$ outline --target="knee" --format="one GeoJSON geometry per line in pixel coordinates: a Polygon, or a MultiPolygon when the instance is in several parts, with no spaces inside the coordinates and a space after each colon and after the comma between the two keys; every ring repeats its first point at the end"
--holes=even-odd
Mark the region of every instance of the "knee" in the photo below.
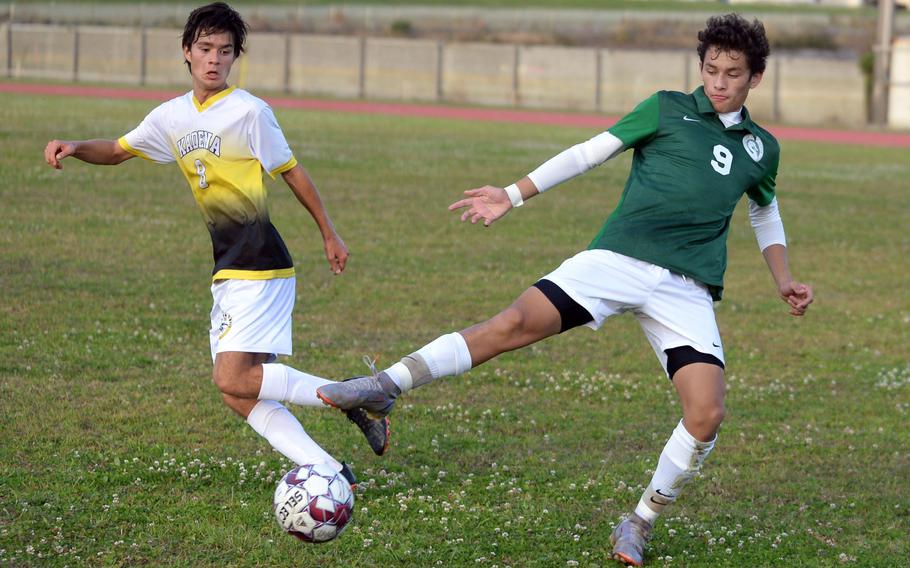
{"type": "Polygon", "coordinates": [[[504,336],[514,337],[525,332],[527,327],[527,318],[524,312],[514,307],[510,307],[498,314],[495,320],[495,327],[500,334],[504,336]]]}
{"type": "Polygon", "coordinates": [[[216,365],[213,371],[212,378],[215,385],[224,396],[237,394],[238,389],[242,382],[242,378],[235,372],[216,365]]]}
{"type": "Polygon", "coordinates": [[[696,438],[702,441],[710,441],[714,436],[719,428],[725,417],[726,413],[723,402],[720,402],[699,407],[691,412],[685,414],[685,419],[686,429],[696,438]]]}
{"type": "Polygon", "coordinates": [[[222,392],[222,400],[224,404],[238,415],[244,418],[248,416],[251,409],[248,400],[240,399],[231,395],[222,392]]]}
{"type": "Polygon", "coordinates": [[[212,375],[212,381],[215,386],[224,394],[229,387],[229,378],[225,372],[223,372],[217,365],[213,368],[212,375]]]}
{"type": "Polygon", "coordinates": [[[705,413],[705,421],[708,425],[712,426],[714,430],[718,429],[726,415],[726,410],[723,401],[708,408],[705,413]]]}

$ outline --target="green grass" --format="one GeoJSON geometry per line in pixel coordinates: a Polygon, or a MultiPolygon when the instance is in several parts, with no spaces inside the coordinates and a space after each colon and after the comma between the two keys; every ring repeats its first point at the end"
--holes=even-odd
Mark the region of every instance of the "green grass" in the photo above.
{"type": "MultiPolygon", "coordinates": [[[[607,562],[609,533],[615,521],[635,504],[681,411],[634,319],[619,317],[597,333],[581,329],[504,356],[465,375],[409,393],[393,414],[394,444],[386,458],[376,458],[339,412],[295,407],[309,433],[335,455],[351,463],[364,484],[357,494],[355,523],[341,540],[310,547],[280,533],[269,511],[276,479],[291,466],[222,405],[211,381],[207,336],[211,244],[179,170],[134,160],[113,169],[68,161],[60,173],[43,164],[42,149],[49,138],[116,137],[136,125],[151,103],[5,95],[0,110],[0,290],[0,566],[570,566],[601,566],[607,562]]],[[[726,295],[716,310],[727,348],[729,417],[702,475],[660,522],[647,558],[651,566],[898,566],[910,556],[910,443],[906,427],[910,418],[910,300],[908,296],[910,165],[905,150],[784,142],[779,188],[795,276],[815,285],[818,299],[806,319],[792,319],[776,296],[741,207],[732,226],[726,295]]],[[[549,193],[488,229],[461,225],[445,208],[465,188],[511,182],[556,152],[595,133],[578,129],[277,110],[278,117],[299,158],[313,175],[352,255],[345,275],[331,277],[314,224],[281,183],[271,183],[271,211],[299,266],[294,353],[288,364],[336,379],[363,372],[361,355],[376,355],[385,366],[444,332],[457,330],[496,313],[537,278],[586,245],[616,202],[630,162],[627,155],[549,193]]]]}

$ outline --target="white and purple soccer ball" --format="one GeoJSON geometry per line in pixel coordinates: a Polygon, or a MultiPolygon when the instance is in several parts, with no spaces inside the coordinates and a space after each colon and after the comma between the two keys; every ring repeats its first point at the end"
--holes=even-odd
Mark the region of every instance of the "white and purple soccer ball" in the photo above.
{"type": "Polygon", "coordinates": [[[353,516],[354,506],[354,496],[351,486],[342,475],[326,464],[310,464],[297,467],[289,471],[279,482],[274,495],[274,512],[279,526],[287,533],[303,541],[311,543],[320,543],[330,541],[338,537],[345,529],[353,516]]]}

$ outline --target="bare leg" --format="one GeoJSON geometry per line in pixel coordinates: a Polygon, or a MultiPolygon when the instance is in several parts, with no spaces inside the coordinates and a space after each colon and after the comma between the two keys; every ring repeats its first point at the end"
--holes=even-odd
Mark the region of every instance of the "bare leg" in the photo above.
{"type": "Polygon", "coordinates": [[[444,377],[456,376],[501,354],[534,343],[559,332],[561,328],[561,314],[536,286],[525,291],[507,308],[489,320],[468,328],[459,333],[452,333],[441,336],[378,374],[330,384],[317,388],[317,395],[328,405],[343,409],[362,408],[376,416],[386,416],[391,410],[397,397],[402,393],[444,377]]]}
{"type": "Polygon", "coordinates": [[[475,367],[505,352],[511,351],[534,343],[558,333],[561,327],[561,317],[558,311],[544,294],[535,287],[530,287],[511,305],[492,318],[484,322],[470,327],[460,332],[467,344],[471,354],[472,366],[475,367]]]}
{"type": "Polygon", "coordinates": [[[681,368],[674,374],[673,381],[681,398],[683,409],[683,419],[674,430],[660,455],[657,467],[650,483],[636,508],[636,514],[651,525],[668,505],[676,500],[682,489],[698,472],[704,460],[713,448],[717,431],[724,416],[724,400],[725,388],[722,369],[716,365],[705,363],[692,363],[681,368]]]}
{"type": "Polygon", "coordinates": [[[225,404],[246,420],[254,430],[262,436],[278,451],[295,463],[327,463],[340,472],[343,466],[310,438],[294,415],[278,402],[270,400],[257,400],[261,388],[263,371],[262,365],[269,357],[265,353],[221,352],[216,355],[213,373],[213,380],[221,392],[225,404]]]}
{"type": "Polygon", "coordinates": [[[699,441],[706,442],[713,440],[721,423],[726,415],[724,405],[725,391],[724,370],[717,366],[707,363],[692,363],[679,369],[673,377],[673,382],[679,395],[683,410],[683,423],[687,431],[699,441]]]}
{"type": "Polygon", "coordinates": [[[216,355],[213,372],[213,381],[221,392],[225,404],[242,417],[247,418],[250,412],[257,402],[262,383],[262,364],[268,359],[268,355],[263,353],[221,352],[216,355]]]}

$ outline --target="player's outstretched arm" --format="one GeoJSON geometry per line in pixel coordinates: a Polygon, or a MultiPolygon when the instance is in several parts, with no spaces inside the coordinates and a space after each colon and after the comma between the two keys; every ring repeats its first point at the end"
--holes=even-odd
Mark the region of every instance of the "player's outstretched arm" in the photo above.
{"type": "Polygon", "coordinates": [[[786,247],[780,244],[773,244],[764,249],[762,253],[777,285],[779,294],[782,300],[790,306],[790,314],[796,316],[804,316],[814,298],[813,291],[810,285],[794,281],[790,274],[786,247]]]}
{"type": "Polygon", "coordinates": [[[465,191],[467,198],[454,202],[447,208],[451,211],[465,209],[461,216],[463,222],[470,219],[471,223],[475,224],[482,219],[484,226],[488,226],[506,214],[512,208],[521,205],[524,201],[539,193],[536,187],[530,178],[526,177],[506,189],[488,185],[465,191]]]}
{"type": "Polygon", "coordinates": [[[44,152],[46,162],[55,169],[63,169],[61,162],[64,158],[72,156],[85,162],[98,165],[117,165],[133,157],[133,155],[122,148],[116,140],[95,139],[82,141],[69,141],[53,140],[48,143],[44,152]]]}
{"type": "Polygon", "coordinates": [[[283,178],[299,201],[308,211],[318,226],[323,238],[326,257],[334,274],[339,274],[344,270],[349,253],[345,244],[337,233],[331,220],[323,204],[317,189],[306,170],[298,163],[294,168],[282,174],[283,178]]]}
{"type": "Polygon", "coordinates": [[[504,188],[487,185],[483,187],[465,191],[466,198],[458,201],[449,206],[449,210],[465,209],[461,216],[462,221],[470,220],[473,225],[482,219],[484,226],[488,226],[506,214],[511,208],[521,206],[524,201],[557,185],[582,174],[614,157],[626,149],[621,140],[609,132],[604,132],[588,140],[567,149],[547,161],[516,183],[504,188]]]}

